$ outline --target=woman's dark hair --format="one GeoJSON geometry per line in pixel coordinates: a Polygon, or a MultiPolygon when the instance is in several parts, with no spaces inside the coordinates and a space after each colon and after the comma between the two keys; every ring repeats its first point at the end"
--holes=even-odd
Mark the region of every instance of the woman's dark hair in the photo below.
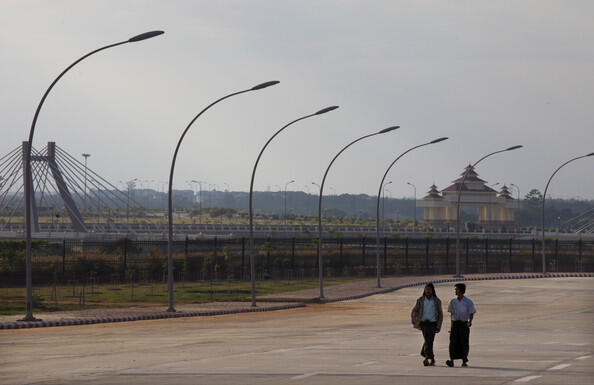
{"type": "Polygon", "coordinates": [[[435,289],[433,283],[430,283],[426,284],[424,289],[423,290],[423,296],[425,296],[425,288],[430,287],[432,290],[432,295],[436,297],[437,297],[435,289]]]}
{"type": "Polygon", "coordinates": [[[459,283],[455,284],[455,288],[456,286],[460,291],[463,295],[464,293],[465,295],[466,285],[462,283],[459,283]]]}

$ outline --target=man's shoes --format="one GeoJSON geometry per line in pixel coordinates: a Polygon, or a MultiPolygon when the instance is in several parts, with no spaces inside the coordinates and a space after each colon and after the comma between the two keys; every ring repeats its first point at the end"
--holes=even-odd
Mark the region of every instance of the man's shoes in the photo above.
{"type": "Polygon", "coordinates": [[[433,358],[431,358],[429,364],[429,366],[435,366],[435,359],[433,358]]]}
{"type": "Polygon", "coordinates": [[[423,365],[426,366],[430,365],[429,364],[429,359],[427,358],[426,357],[423,361],[423,365]]]}
{"type": "Polygon", "coordinates": [[[448,367],[453,367],[454,365],[453,360],[448,360],[447,359],[446,364],[448,367]]]}
{"type": "Polygon", "coordinates": [[[469,361],[467,360],[463,360],[462,367],[468,367],[467,362],[469,361]]]}

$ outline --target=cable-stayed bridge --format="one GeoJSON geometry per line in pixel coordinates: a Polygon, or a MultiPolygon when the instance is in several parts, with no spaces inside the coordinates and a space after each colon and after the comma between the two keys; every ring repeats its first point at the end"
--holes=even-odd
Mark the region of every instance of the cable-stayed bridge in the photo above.
{"type": "MultiPolygon", "coordinates": [[[[53,226],[68,224],[71,231],[80,233],[109,231],[109,226],[126,220],[131,209],[140,207],[130,195],[130,183],[126,192],[122,191],[53,142],[48,142],[47,146],[40,150],[33,148],[31,160],[32,218],[33,231],[38,232],[49,225],[53,226]],[[90,225],[85,222],[85,218],[90,221],[90,225]]],[[[0,231],[5,231],[12,227],[23,223],[25,205],[24,190],[25,181],[24,162],[28,141],[21,144],[0,158],[0,231]]]]}

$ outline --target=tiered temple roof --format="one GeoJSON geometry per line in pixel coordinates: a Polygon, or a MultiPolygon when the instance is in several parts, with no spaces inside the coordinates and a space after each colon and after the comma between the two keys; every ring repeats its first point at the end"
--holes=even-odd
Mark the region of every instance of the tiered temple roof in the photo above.
{"type": "Polygon", "coordinates": [[[428,194],[422,199],[443,199],[443,197],[440,193],[435,184],[434,184],[429,188],[431,189],[427,192],[428,194]]]}
{"type": "Polygon", "coordinates": [[[513,199],[510,192],[508,187],[505,184],[501,189],[499,193],[499,197],[505,198],[507,200],[513,200],[513,199]]]}
{"type": "Polygon", "coordinates": [[[469,164],[461,175],[461,177],[457,179],[452,182],[453,184],[441,191],[446,193],[453,192],[457,192],[459,188],[462,191],[484,192],[497,193],[497,191],[493,189],[486,185],[487,182],[479,178],[473,167],[469,164]],[[469,173],[468,174],[465,180],[464,177],[465,173],[469,173]],[[469,189],[468,185],[473,186],[469,189]],[[465,183],[462,185],[463,179],[465,183]]]}

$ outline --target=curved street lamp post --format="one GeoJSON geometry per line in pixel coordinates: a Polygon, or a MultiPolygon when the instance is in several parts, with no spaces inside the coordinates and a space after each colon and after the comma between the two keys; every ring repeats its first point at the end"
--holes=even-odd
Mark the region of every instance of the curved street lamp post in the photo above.
{"type": "Polygon", "coordinates": [[[384,185],[382,189],[382,213],[381,217],[382,223],[384,230],[383,229],[382,233],[385,234],[385,202],[386,196],[385,198],[386,192],[386,187],[394,182],[392,181],[390,181],[384,185]]]}
{"type": "Polygon", "coordinates": [[[457,189],[457,206],[456,229],[456,273],[455,277],[461,277],[460,270],[460,249],[459,245],[460,241],[460,205],[461,191],[463,187],[469,171],[477,165],[483,160],[491,156],[496,154],[521,148],[524,146],[520,145],[516,145],[503,150],[496,151],[488,154],[484,156],[474,163],[470,168],[465,171],[462,181],[457,189]]]}
{"type": "Polygon", "coordinates": [[[385,172],[379,186],[378,192],[378,196],[376,206],[376,246],[375,250],[376,258],[377,282],[377,287],[380,288],[381,286],[381,274],[379,252],[379,216],[380,200],[380,196],[384,183],[385,179],[388,174],[390,170],[398,160],[408,153],[418,148],[432,144],[438,143],[444,141],[448,139],[447,137],[442,137],[426,143],[419,145],[413,147],[405,151],[396,158],[389,166],[385,172]]]}
{"type": "Polygon", "coordinates": [[[348,148],[354,144],[364,139],[389,132],[397,129],[401,126],[392,126],[374,133],[363,136],[351,142],[342,148],[332,159],[325,172],[319,189],[318,212],[318,258],[319,280],[319,297],[324,299],[323,288],[323,256],[322,252],[323,246],[322,234],[323,232],[321,216],[322,212],[322,201],[324,184],[328,173],[335,160],[348,148]]]}
{"type": "Polygon", "coordinates": [[[280,81],[267,81],[269,82],[262,83],[251,88],[229,94],[213,102],[205,108],[192,119],[183,132],[177,144],[171,165],[168,188],[168,268],[168,297],[169,305],[167,311],[170,312],[175,312],[173,301],[173,283],[174,279],[173,272],[173,261],[172,252],[173,230],[172,205],[172,186],[174,170],[177,155],[181,144],[187,132],[192,125],[203,113],[216,104],[230,97],[248,92],[263,89],[278,84],[280,81]]]}
{"type": "Polygon", "coordinates": [[[286,226],[287,222],[287,189],[288,185],[295,182],[295,180],[291,180],[285,184],[284,193],[284,212],[283,210],[284,216],[284,223],[286,226]]]}
{"type": "Polygon", "coordinates": [[[542,238],[541,242],[542,244],[542,270],[543,274],[547,274],[546,267],[545,241],[545,230],[544,226],[545,222],[544,217],[545,219],[545,200],[547,191],[550,183],[552,179],[559,170],[566,165],[576,160],[592,156],[594,156],[594,152],[585,155],[576,157],[567,161],[557,168],[553,174],[552,174],[547,183],[543,194],[541,214],[542,238]]]}
{"type": "Polygon", "coordinates": [[[252,307],[256,307],[255,286],[255,273],[254,250],[253,223],[253,207],[252,203],[254,179],[258,163],[264,151],[270,142],[279,134],[288,127],[293,124],[302,120],[329,112],[339,108],[338,106],[331,106],[320,110],[312,114],[301,117],[290,122],[277,131],[275,134],[270,137],[261,150],[254,165],[251,177],[249,199],[249,220],[250,242],[249,246],[250,254],[251,291],[251,301],[252,307]]]}
{"type": "Polygon", "coordinates": [[[163,31],[150,31],[135,36],[127,40],[112,44],[107,45],[90,52],[76,60],[65,69],[55,78],[42,97],[39,103],[32,122],[30,130],[29,137],[25,151],[25,160],[24,164],[25,172],[24,192],[25,210],[26,253],[25,257],[26,261],[26,314],[22,321],[37,321],[32,312],[32,277],[31,254],[32,232],[32,196],[31,192],[33,185],[31,170],[31,153],[35,128],[38,117],[45,100],[54,86],[70,69],[83,60],[88,57],[103,50],[128,43],[141,41],[163,34],[163,31]]]}
{"type": "Polygon", "coordinates": [[[409,182],[405,182],[409,185],[413,187],[414,195],[414,203],[413,208],[414,218],[413,227],[413,231],[416,231],[417,218],[416,207],[416,199],[417,201],[416,195],[417,197],[416,187],[415,185],[409,182]]]}

